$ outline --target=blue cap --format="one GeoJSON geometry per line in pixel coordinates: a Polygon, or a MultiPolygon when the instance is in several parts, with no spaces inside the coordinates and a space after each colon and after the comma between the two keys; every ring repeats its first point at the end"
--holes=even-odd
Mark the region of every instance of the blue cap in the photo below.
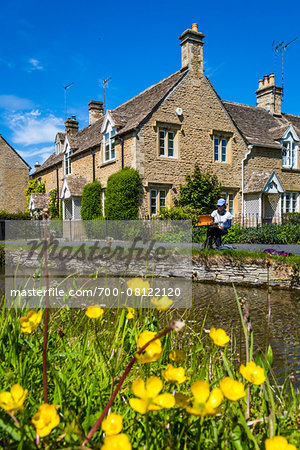
{"type": "Polygon", "coordinates": [[[217,206],[221,207],[226,204],[226,203],[225,199],[221,198],[217,201],[217,206]]]}

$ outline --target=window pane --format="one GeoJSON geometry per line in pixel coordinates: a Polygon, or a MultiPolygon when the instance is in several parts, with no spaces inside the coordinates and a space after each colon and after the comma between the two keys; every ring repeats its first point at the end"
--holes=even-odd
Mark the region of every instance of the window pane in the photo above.
{"type": "Polygon", "coordinates": [[[290,203],[291,205],[290,200],[290,194],[287,194],[286,197],[286,212],[290,212],[290,203]]]}
{"type": "Polygon", "coordinates": [[[227,140],[223,139],[222,140],[222,162],[226,162],[226,154],[227,144],[227,140]]]}
{"type": "Polygon", "coordinates": [[[297,193],[292,193],[292,212],[296,212],[297,210],[297,193]]]}
{"type": "Polygon", "coordinates": [[[109,156],[109,146],[107,143],[105,146],[105,161],[108,161],[110,159],[109,156]]]}
{"type": "Polygon", "coordinates": [[[162,190],[160,192],[160,209],[163,208],[167,207],[166,206],[166,191],[162,190]]]}
{"type": "Polygon", "coordinates": [[[233,216],[234,212],[234,194],[229,194],[228,197],[228,209],[229,211],[233,216]]]}
{"type": "Polygon", "coordinates": [[[296,145],[294,142],[292,145],[292,167],[295,167],[296,163],[296,145]]]}
{"type": "Polygon", "coordinates": [[[164,155],[165,153],[165,132],[161,130],[160,132],[159,130],[159,155],[164,155]]]}
{"type": "Polygon", "coordinates": [[[219,140],[220,139],[216,138],[214,140],[214,161],[219,161],[219,140]]]}
{"type": "Polygon", "coordinates": [[[168,155],[169,157],[173,157],[174,155],[174,132],[168,132],[168,155]]]}
{"type": "Polygon", "coordinates": [[[109,159],[114,159],[115,157],[115,139],[112,139],[111,142],[111,158],[109,159]]]}
{"type": "Polygon", "coordinates": [[[157,213],[157,204],[156,200],[157,196],[157,191],[155,190],[151,190],[150,193],[150,215],[153,215],[157,213]]]}

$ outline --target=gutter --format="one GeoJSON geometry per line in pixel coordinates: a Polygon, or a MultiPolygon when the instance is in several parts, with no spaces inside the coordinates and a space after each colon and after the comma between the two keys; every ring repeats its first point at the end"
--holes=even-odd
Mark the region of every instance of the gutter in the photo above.
{"type": "Polygon", "coordinates": [[[248,151],[245,156],[242,160],[242,202],[241,206],[242,224],[244,220],[244,163],[247,159],[251,152],[253,148],[253,146],[254,145],[250,144],[248,146],[248,151]]]}

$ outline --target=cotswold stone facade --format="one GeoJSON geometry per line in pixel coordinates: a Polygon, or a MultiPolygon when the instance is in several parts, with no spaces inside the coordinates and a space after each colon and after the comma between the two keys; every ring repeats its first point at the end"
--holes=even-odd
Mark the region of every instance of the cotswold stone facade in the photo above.
{"type": "Polygon", "coordinates": [[[21,157],[0,134],[0,211],[5,210],[10,213],[24,212],[26,208],[26,201],[25,190],[29,181],[29,172],[30,168],[26,162],[21,157]]]}
{"type": "Polygon", "coordinates": [[[127,166],[137,169],[141,176],[142,182],[140,204],[140,216],[156,215],[161,207],[171,206],[187,174],[192,174],[197,163],[203,171],[215,173],[222,183],[228,206],[233,214],[246,217],[253,216],[260,221],[264,219],[272,221],[277,220],[285,212],[299,211],[300,171],[299,139],[300,133],[300,117],[281,113],[281,88],[275,85],[274,74],[260,79],[257,94],[257,106],[250,106],[221,100],[207,77],[203,74],[203,34],[198,31],[197,25],[193,24],[192,28],[185,31],[180,37],[182,52],[182,64],[181,69],[103,116],[103,102],[91,101],[89,105],[90,125],[80,131],[76,119],[67,119],[64,134],[58,133],[56,140],[56,152],[33,175],[45,181],[47,191],[58,186],[63,202],[68,204],[68,218],[80,219],[80,193],[75,197],[70,194],[70,189],[61,190],[62,185],[72,184],[75,177],[84,177],[88,183],[98,178],[103,188],[102,202],[105,202],[105,189],[109,176],[127,166]]]}

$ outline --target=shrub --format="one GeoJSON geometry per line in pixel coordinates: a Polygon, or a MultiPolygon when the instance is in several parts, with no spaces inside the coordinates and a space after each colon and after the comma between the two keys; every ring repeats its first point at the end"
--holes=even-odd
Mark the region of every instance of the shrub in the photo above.
{"type": "Polygon", "coordinates": [[[107,183],[105,205],[105,218],[112,220],[134,220],[138,219],[139,192],[140,192],[141,182],[139,174],[136,170],[125,167],[124,169],[110,176],[107,183]]]}
{"type": "Polygon", "coordinates": [[[29,212],[24,212],[10,213],[5,210],[1,210],[3,211],[0,211],[0,220],[30,220],[31,218],[29,212]]]}
{"type": "Polygon", "coordinates": [[[88,184],[84,186],[82,194],[81,209],[81,218],[84,220],[91,220],[98,219],[102,216],[101,197],[101,184],[97,181],[88,184]]]}
{"type": "Polygon", "coordinates": [[[50,217],[51,219],[58,218],[59,216],[59,199],[57,193],[57,188],[55,188],[49,191],[49,211],[50,217]]]}
{"type": "Polygon", "coordinates": [[[197,210],[199,214],[209,214],[215,209],[218,198],[221,197],[222,191],[222,187],[216,176],[210,173],[202,173],[199,166],[195,166],[194,175],[186,175],[186,184],[180,187],[180,194],[179,199],[174,199],[175,206],[189,206],[197,210]]]}
{"type": "Polygon", "coordinates": [[[26,197],[26,212],[29,212],[28,209],[31,193],[44,193],[46,192],[45,187],[45,183],[37,181],[39,180],[35,178],[35,179],[30,180],[27,187],[25,191],[26,197]]]}
{"type": "Polygon", "coordinates": [[[174,206],[176,207],[164,208],[159,211],[159,215],[155,217],[159,218],[157,219],[166,220],[172,220],[176,221],[181,220],[191,220],[193,225],[194,225],[198,222],[199,218],[199,211],[190,206],[174,206]]]}

